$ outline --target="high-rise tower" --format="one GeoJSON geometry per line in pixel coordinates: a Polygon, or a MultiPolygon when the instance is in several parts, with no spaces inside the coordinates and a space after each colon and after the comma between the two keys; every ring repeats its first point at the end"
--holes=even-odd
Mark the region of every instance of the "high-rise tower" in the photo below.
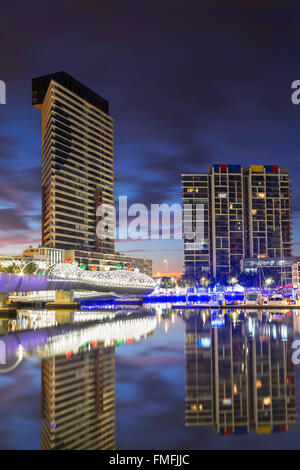
{"type": "Polygon", "coordinates": [[[100,241],[96,235],[96,227],[99,220],[95,212],[100,203],[114,205],[114,152],[113,119],[109,114],[109,102],[64,72],[59,72],[32,79],[32,104],[42,111],[42,242],[45,247],[64,249],[76,249],[106,253],[114,253],[114,233],[111,225],[109,239],[100,241]]]}
{"type": "Polygon", "coordinates": [[[190,241],[185,237],[184,244],[184,253],[185,273],[200,277],[208,273],[217,278],[222,278],[240,271],[241,260],[248,258],[269,258],[282,260],[292,255],[290,192],[290,181],[288,169],[269,165],[251,165],[247,167],[236,165],[216,164],[209,168],[207,174],[182,174],[183,212],[193,230],[197,229],[199,207],[202,206],[202,226],[203,240],[190,241]]]}

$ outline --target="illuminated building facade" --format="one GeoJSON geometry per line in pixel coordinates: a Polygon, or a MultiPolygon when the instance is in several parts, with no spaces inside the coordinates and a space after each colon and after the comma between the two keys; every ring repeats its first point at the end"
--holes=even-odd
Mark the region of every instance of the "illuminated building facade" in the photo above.
{"type": "Polygon", "coordinates": [[[98,270],[104,270],[110,268],[116,268],[117,264],[125,268],[130,265],[133,269],[137,268],[142,273],[152,277],[152,259],[146,258],[137,258],[125,255],[117,252],[111,253],[88,252],[79,250],[63,250],[41,246],[36,248],[28,247],[23,253],[23,257],[27,257],[35,260],[44,259],[49,264],[64,262],[68,257],[72,262],[76,261],[80,265],[84,264],[89,271],[92,267],[96,266],[98,270]]]}
{"type": "Polygon", "coordinates": [[[59,356],[42,360],[41,446],[42,450],[58,449],[71,450],[105,450],[116,449],[115,414],[115,346],[104,347],[103,343],[89,350],[85,347],[80,353],[73,355],[59,356]]]}
{"type": "Polygon", "coordinates": [[[290,196],[290,182],[288,169],[275,166],[251,165],[247,171],[246,184],[248,212],[247,225],[247,229],[249,232],[249,242],[247,248],[247,256],[267,257],[272,258],[277,257],[282,259],[291,256],[292,249],[291,242],[291,219],[290,196]]]}
{"type": "Polygon", "coordinates": [[[274,284],[279,286],[290,286],[299,287],[300,271],[300,257],[295,256],[293,257],[285,257],[284,259],[278,258],[259,258],[255,257],[251,258],[246,258],[241,261],[241,271],[247,274],[251,274],[256,280],[258,286],[259,270],[262,283],[269,277],[274,280],[274,284]]]}
{"type": "Polygon", "coordinates": [[[211,270],[211,251],[210,236],[209,213],[209,179],[208,175],[183,174],[182,177],[183,216],[184,223],[189,225],[195,234],[197,222],[203,224],[203,240],[197,241],[195,238],[193,241],[191,236],[187,237],[188,233],[184,233],[184,252],[185,272],[190,273],[196,276],[202,273],[209,273],[211,270]]]}
{"type": "Polygon", "coordinates": [[[114,251],[114,222],[112,214],[104,214],[106,219],[110,221],[107,228],[107,239],[101,240],[97,237],[96,228],[101,218],[101,214],[97,214],[97,208],[101,203],[114,207],[114,124],[109,112],[109,102],[64,72],[60,72],[32,79],[32,105],[42,111],[42,247],[25,249],[24,256],[43,255],[51,263],[63,261],[67,258],[89,267],[94,266],[101,268],[105,266],[114,266],[120,263],[125,266],[130,265],[151,276],[152,272],[152,260],[128,257],[114,251]]]}
{"type": "Polygon", "coordinates": [[[32,104],[42,111],[42,242],[44,246],[63,249],[77,249],[114,253],[114,234],[110,232],[110,239],[101,241],[96,237],[96,226],[99,220],[96,215],[96,210],[100,203],[114,205],[114,135],[113,119],[109,113],[109,102],[98,95],[66,73],[60,72],[32,79],[32,104]]]}
{"type": "Polygon", "coordinates": [[[244,171],[242,167],[238,165],[215,165],[209,168],[210,194],[210,213],[211,235],[211,251],[212,273],[215,278],[217,274],[221,277],[239,271],[241,258],[245,256],[245,230],[244,226],[245,214],[244,191],[244,171]]]}
{"type": "Polygon", "coordinates": [[[250,258],[278,258],[282,259],[292,256],[290,192],[290,182],[288,169],[265,165],[252,165],[245,167],[238,165],[212,165],[206,174],[182,174],[183,205],[192,203],[192,209],[188,208],[189,217],[193,228],[197,227],[197,203],[204,206],[204,234],[202,243],[192,243],[188,240],[184,239],[184,254],[185,272],[198,276],[210,273],[214,277],[221,278],[240,272],[241,259],[250,258]]]}

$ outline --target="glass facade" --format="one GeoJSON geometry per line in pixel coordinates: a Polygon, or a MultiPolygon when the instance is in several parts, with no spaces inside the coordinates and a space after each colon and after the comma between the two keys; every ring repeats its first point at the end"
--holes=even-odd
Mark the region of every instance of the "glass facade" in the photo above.
{"type": "Polygon", "coordinates": [[[240,271],[241,260],[254,257],[283,258],[292,256],[290,194],[290,181],[287,169],[274,166],[252,165],[246,168],[239,165],[227,165],[223,164],[210,166],[207,174],[182,174],[183,212],[187,211],[184,204],[192,204],[193,209],[189,209],[189,219],[193,228],[196,228],[196,204],[204,204],[204,233],[202,250],[196,245],[184,239],[184,254],[185,272],[200,275],[208,272],[216,278],[222,278],[240,271]]]}
{"type": "Polygon", "coordinates": [[[114,152],[113,119],[108,113],[108,102],[91,91],[64,72],[33,79],[33,105],[42,110],[42,241],[44,246],[63,249],[80,249],[110,253],[114,253],[114,232],[111,225],[109,240],[99,241],[95,234],[98,221],[96,210],[99,204],[104,203],[114,206],[114,152]]]}

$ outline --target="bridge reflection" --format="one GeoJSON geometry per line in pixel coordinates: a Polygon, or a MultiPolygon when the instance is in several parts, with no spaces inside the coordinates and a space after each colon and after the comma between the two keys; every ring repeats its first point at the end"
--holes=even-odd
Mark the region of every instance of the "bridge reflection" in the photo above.
{"type": "MultiPolygon", "coordinates": [[[[106,310],[98,312],[98,320],[96,311],[92,312],[93,320],[90,319],[91,312],[86,312],[82,310],[77,312],[46,311],[47,315],[48,323],[47,327],[37,329],[37,330],[28,329],[13,331],[6,335],[1,336],[1,341],[5,344],[7,361],[9,363],[13,361],[21,347],[23,352],[23,356],[33,355],[37,355],[42,358],[67,354],[75,354],[85,345],[90,345],[94,342],[101,342],[105,346],[109,346],[117,342],[121,343],[129,340],[136,341],[146,336],[154,330],[156,326],[156,318],[146,310],[119,310],[112,312],[106,310]],[[58,321],[63,324],[57,325],[58,321]]],[[[27,317],[31,317],[37,311],[28,311],[27,317]]]]}

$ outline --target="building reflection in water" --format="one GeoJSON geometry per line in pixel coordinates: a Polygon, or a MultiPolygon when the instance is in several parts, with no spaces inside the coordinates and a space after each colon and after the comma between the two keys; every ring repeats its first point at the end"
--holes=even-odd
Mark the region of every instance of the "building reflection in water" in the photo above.
{"type": "Polygon", "coordinates": [[[90,345],[86,345],[83,351],[69,357],[61,356],[42,360],[41,425],[41,446],[42,450],[51,449],[115,449],[116,445],[115,410],[115,346],[105,347],[102,343],[89,350],[90,345]]]}
{"type": "Polygon", "coordinates": [[[16,319],[6,326],[2,338],[6,345],[7,357],[14,357],[18,348],[22,348],[23,356],[37,355],[41,360],[41,450],[54,449],[74,449],[107,450],[116,448],[115,396],[115,351],[116,345],[135,342],[152,334],[156,326],[156,318],[151,312],[127,309],[122,311],[117,310],[113,312],[101,311],[49,311],[29,310],[19,311],[16,319]],[[38,329],[27,329],[33,325],[38,329]]]}
{"type": "MultiPolygon", "coordinates": [[[[115,346],[124,342],[131,343],[152,334],[156,324],[156,319],[147,312],[134,312],[118,315],[114,318],[102,320],[101,324],[90,331],[86,326],[86,334],[82,324],[83,334],[74,336],[74,339],[60,338],[55,346],[56,338],[51,346],[45,347],[41,355],[46,354],[51,356],[42,359],[41,425],[41,446],[42,450],[53,449],[71,449],[108,450],[116,448],[115,395],[115,346]],[[85,344],[81,344],[83,338],[89,338],[85,344]],[[105,341],[99,340],[105,333],[105,341]],[[61,353],[67,345],[67,351],[61,353]],[[55,355],[55,351],[60,351],[59,355],[55,355]],[[95,339],[90,339],[94,333],[95,339]]],[[[74,312],[73,319],[78,324],[82,319],[82,314],[74,312]]],[[[97,312],[88,313],[84,313],[88,319],[92,316],[94,321],[97,312]]]]}
{"type": "Polygon", "coordinates": [[[243,314],[229,313],[218,317],[216,312],[208,315],[204,312],[185,311],[186,333],[186,426],[212,426],[215,432],[224,435],[247,433],[252,430],[260,434],[268,434],[272,432],[284,432],[289,428],[295,428],[297,417],[295,367],[291,361],[293,336],[293,315],[271,316],[267,314],[243,314]]]}

